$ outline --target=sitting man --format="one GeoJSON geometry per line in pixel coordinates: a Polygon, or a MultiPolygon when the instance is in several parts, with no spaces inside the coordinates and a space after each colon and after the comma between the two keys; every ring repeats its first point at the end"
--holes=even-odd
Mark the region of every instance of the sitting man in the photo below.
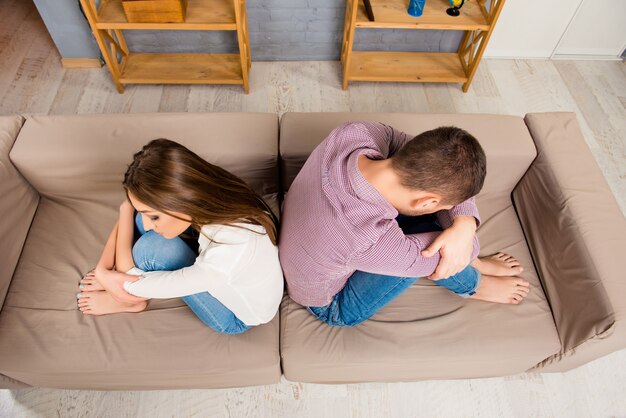
{"type": "Polygon", "coordinates": [[[466,131],[453,127],[441,127],[421,134],[414,138],[381,123],[355,122],[339,126],[314,150],[289,189],[284,205],[279,246],[279,253],[290,297],[304,306],[320,320],[334,326],[353,326],[369,318],[411,286],[418,278],[425,277],[463,297],[491,302],[518,304],[529,294],[529,282],[515,276],[523,271],[515,258],[501,253],[481,259],[477,258],[479,247],[475,232],[481,221],[473,197],[481,190],[486,173],[486,157],[477,140],[466,131]]]}

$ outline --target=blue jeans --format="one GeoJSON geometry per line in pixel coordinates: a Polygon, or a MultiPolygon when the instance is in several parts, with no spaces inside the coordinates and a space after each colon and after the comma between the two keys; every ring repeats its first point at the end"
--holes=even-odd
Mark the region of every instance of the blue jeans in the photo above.
{"type": "MultiPolygon", "coordinates": [[[[193,249],[196,243],[191,239],[184,239],[180,236],[194,234],[192,230],[188,230],[182,235],[171,239],[167,239],[151,230],[146,232],[143,226],[141,217],[138,213],[135,220],[137,238],[131,250],[136,267],[144,271],[172,271],[193,265],[197,257],[197,252],[193,249]]],[[[237,334],[242,333],[250,328],[239,319],[233,313],[214,297],[207,292],[203,292],[183,297],[182,299],[198,317],[201,321],[219,333],[230,334],[237,334]]]]}
{"type": "MultiPolygon", "coordinates": [[[[330,304],[322,307],[306,307],[312,314],[322,321],[334,326],[354,326],[368,319],[385,306],[409,288],[419,278],[413,277],[399,277],[370,273],[357,270],[351,275],[343,289],[335,295],[330,304]]],[[[469,266],[457,274],[434,282],[439,285],[446,288],[459,295],[466,298],[474,294],[480,279],[480,274],[473,267],[469,266]]],[[[414,217],[399,215],[396,219],[405,234],[412,234],[431,231],[442,230],[434,215],[429,215],[414,217]]]]}

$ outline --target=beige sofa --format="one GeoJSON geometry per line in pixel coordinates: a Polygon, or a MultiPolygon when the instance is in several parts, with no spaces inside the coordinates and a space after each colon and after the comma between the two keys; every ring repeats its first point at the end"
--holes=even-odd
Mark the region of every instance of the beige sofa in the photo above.
{"type": "Polygon", "coordinates": [[[274,114],[154,114],[30,117],[0,117],[0,253],[0,387],[9,388],[32,386],[95,389],[217,388],[277,383],[282,372],[288,380],[319,383],[410,380],[496,376],[527,371],[564,371],[626,346],[626,278],[617,265],[626,247],[626,222],[583,139],[573,114],[533,114],[525,116],[396,114],[288,113],[279,120],[274,114]],[[122,193],[119,183],[132,154],[151,138],[166,137],[183,143],[208,160],[242,176],[276,208],[310,151],[338,124],[350,120],[377,120],[414,134],[442,125],[456,125],[471,131],[486,149],[489,176],[477,201],[483,220],[479,233],[483,255],[502,249],[520,258],[533,289],[527,300],[517,307],[463,300],[424,279],[367,322],[353,328],[333,328],[318,321],[286,296],[275,320],[238,336],[219,335],[203,325],[179,299],[151,301],[147,312],[86,318],[76,309],[74,296],[81,275],[93,266],[114,221],[122,193]]]}

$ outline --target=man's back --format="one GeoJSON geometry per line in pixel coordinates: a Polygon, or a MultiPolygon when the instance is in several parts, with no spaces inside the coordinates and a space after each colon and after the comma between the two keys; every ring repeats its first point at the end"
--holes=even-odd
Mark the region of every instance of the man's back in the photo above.
{"type": "MultiPolygon", "coordinates": [[[[379,270],[397,274],[418,276],[432,274],[438,263],[440,257],[423,258],[419,253],[439,234],[435,232],[405,236],[395,220],[399,212],[364,179],[358,167],[358,156],[364,155],[371,159],[386,159],[412,138],[380,123],[358,122],[345,124],[335,129],[313,152],[294,181],[286,197],[281,221],[280,256],[290,295],[295,301],[307,306],[325,306],[341,290],[352,273],[358,269],[375,272],[379,270]]],[[[470,201],[468,213],[475,214],[475,206],[470,201]]]]}

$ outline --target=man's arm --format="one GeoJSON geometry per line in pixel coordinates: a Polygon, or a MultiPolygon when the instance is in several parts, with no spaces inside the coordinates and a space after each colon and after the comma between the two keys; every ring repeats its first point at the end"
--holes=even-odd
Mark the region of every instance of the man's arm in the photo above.
{"type": "Polygon", "coordinates": [[[478,256],[479,250],[479,243],[476,235],[477,221],[473,216],[459,216],[452,219],[452,216],[447,213],[439,214],[437,214],[444,231],[422,252],[422,256],[429,257],[440,256],[440,260],[435,272],[428,278],[432,280],[437,280],[447,278],[456,274],[464,269],[478,256]]]}
{"type": "Polygon", "coordinates": [[[354,256],[349,264],[353,269],[373,273],[401,277],[427,277],[432,275],[436,269],[440,259],[438,251],[431,257],[422,256],[422,251],[428,247],[442,232],[428,232],[417,234],[405,235],[398,225],[392,225],[380,239],[366,250],[354,256]]]}
{"type": "Polygon", "coordinates": [[[437,280],[449,277],[458,273],[469,265],[478,255],[480,249],[476,231],[481,221],[475,202],[475,198],[473,197],[449,210],[443,210],[436,213],[437,218],[444,231],[422,254],[427,257],[431,257],[435,254],[439,253],[441,260],[436,270],[430,279],[437,280]]]}
{"type": "Polygon", "coordinates": [[[438,212],[437,215],[440,225],[445,229],[449,228],[457,217],[470,216],[475,219],[476,227],[477,229],[480,225],[481,221],[479,213],[477,207],[475,203],[475,197],[471,197],[471,198],[465,201],[460,204],[455,206],[449,210],[446,210],[438,212]]]}

